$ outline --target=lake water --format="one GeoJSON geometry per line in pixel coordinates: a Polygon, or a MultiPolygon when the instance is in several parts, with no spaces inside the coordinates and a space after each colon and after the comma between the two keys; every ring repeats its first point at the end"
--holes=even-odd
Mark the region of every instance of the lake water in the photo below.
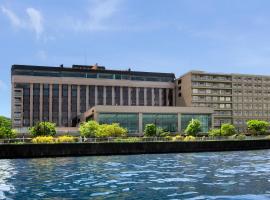
{"type": "Polygon", "coordinates": [[[260,151],[224,152],[201,153],[171,154],[141,155],[117,156],[76,157],[35,159],[0,160],[0,199],[18,199],[22,200],[31,199],[143,199],[147,200],[152,199],[270,199],[270,150],[264,150],[260,151]]]}

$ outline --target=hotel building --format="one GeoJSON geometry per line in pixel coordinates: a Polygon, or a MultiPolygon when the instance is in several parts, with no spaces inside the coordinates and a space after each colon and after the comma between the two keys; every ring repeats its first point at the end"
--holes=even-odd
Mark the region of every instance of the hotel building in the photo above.
{"type": "Polygon", "coordinates": [[[251,75],[243,74],[231,74],[211,73],[200,71],[190,71],[176,80],[176,106],[210,107],[214,109],[214,121],[213,126],[217,128],[224,123],[232,123],[237,127],[239,131],[246,131],[246,122],[251,119],[258,119],[268,121],[270,121],[270,76],[251,75]]]}
{"type": "Polygon", "coordinates": [[[181,131],[186,127],[188,122],[193,118],[197,118],[201,120],[203,124],[203,131],[208,131],[212,125],[212,117],[213,109],[209,108],[182,108],[176,107],[176,94],[175,75],[171,73],[142,72],[127,70],[108,70],[101,66],[87,66],[73,65],[71,68],[62,66],[58,67],[34,66],[24,65],[13,65],[11,70],[12,88],[12,119],[13,127],[18,129],[30,127],[41,121],[50,121],[55,123],[59,127],[76,127],[80,122],[91,118],[103,123],[117,122],[128,129],[130,133],[142,133],[144,127],[146,123],[154,123],[169,131],[174,132],[181,131]]]}

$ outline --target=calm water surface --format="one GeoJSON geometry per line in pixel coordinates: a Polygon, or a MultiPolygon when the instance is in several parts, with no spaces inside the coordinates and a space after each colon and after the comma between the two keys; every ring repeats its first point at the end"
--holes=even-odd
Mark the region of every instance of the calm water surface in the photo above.
{"type": "Polygon", "coordinates": [[[116,156],[96,157],[78,157],[35,159],[0,160],[0,199],[92,199],[165,199],[270,199],[270,150],[264,150],[262,151],[228,152],[210,153],[168,154],[146,155],[116,156]]]}

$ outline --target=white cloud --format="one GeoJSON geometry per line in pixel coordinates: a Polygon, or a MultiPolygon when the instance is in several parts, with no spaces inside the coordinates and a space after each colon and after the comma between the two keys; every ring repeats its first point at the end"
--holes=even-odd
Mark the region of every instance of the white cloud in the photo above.
{"type": "Polygon", "coordinates": [[[7,7],[1,6],[1,9],[2,13],[8,17],[12,25],[16,27],[22,27],[23,25],[22,21],[17,16],[14,12],[9,9],[5,8],[7,7]]]}
{"type": "Polygon", "coordinates": [[[37,9],[31,8],[27,8],[26,11],[30,19],[29,18],[30,25],[33,29],[35,32],[37,37],[39,38],[40,34],[42,34],[43,30],[43,18],[41,13],[37,9]]]}
{"type": "Polygon", "coordinates": [[[91,1],[90,5],[88,9],[87,17],[84,19],[72,19],[73,23],[73,28],[77,31],[94,31],[105,30],[109,28],[109,26],[106,22],[113,17],[118,10],[120,5],[121,0],[93,0],[95,1],[91,1]]]}
{"type": "Polygon", "coordinates": [[[31,30],[35,32],[37,38],[41,37],[40,36],[44,31],[43,23],[43,19],[42,15],[40,11],[34,8],[28,7],[25,11],[27,15],[27,17],[21,17],[13,11],[3,6],[1,6],[1,10],[3,14],[7,16],[11,23],[14,27],[23,29],[27,29],[31,30]]]}

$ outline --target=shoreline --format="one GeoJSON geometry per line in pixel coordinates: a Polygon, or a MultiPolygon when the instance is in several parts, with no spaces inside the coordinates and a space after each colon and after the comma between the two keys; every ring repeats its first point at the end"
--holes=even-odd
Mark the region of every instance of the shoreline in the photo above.
{"type": "Polygon", "coordinates": [[[216,141],[194,141],[184,142],[180,141],[174,142],[115,142],[105,143],[101,142],[97,143],[66,143],[44,144],[0,144],[0,159],[33,158],[58,157],[79,156],[98,156],[121,155],[146,154],[180,153],[205,152],[234,151],[255,150],[270,149],[270,140],[263,139],[259,140],[238,140],[216,141]]]}

